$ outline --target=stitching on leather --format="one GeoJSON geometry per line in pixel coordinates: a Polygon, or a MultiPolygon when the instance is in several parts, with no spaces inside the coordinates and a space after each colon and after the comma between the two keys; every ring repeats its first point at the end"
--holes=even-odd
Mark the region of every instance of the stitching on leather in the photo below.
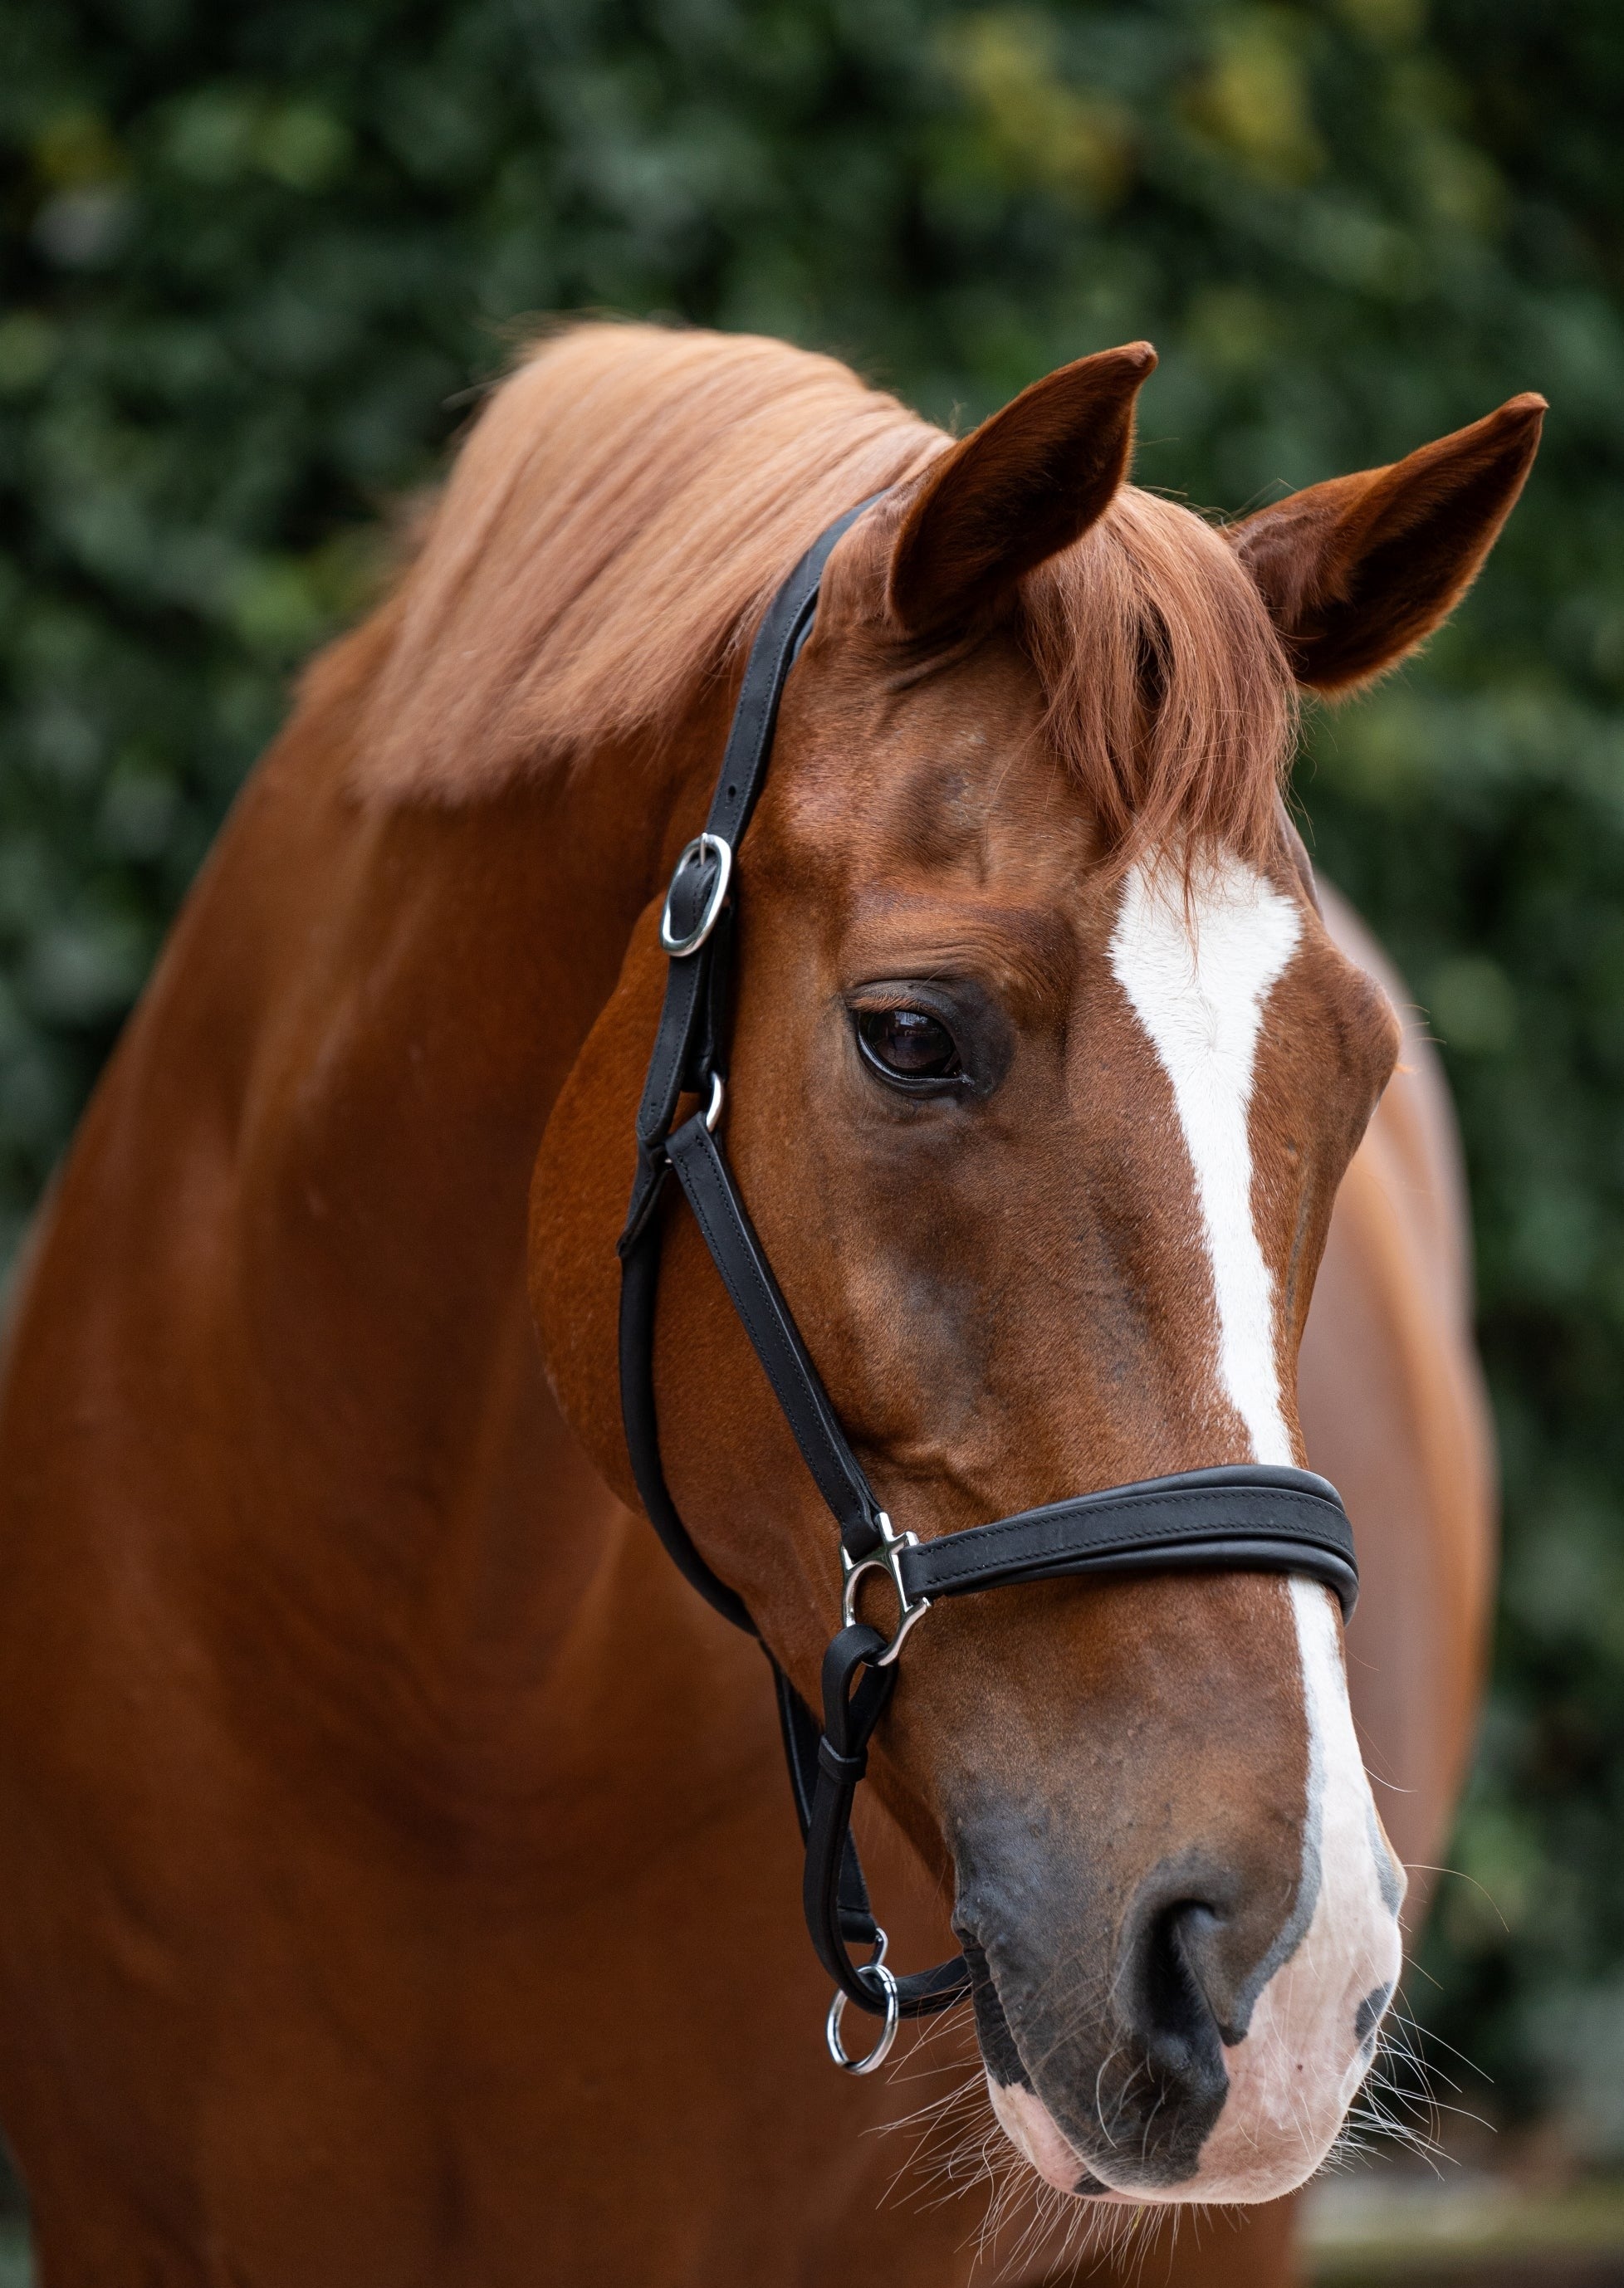
{"type": "Polygon", "coordinates": [[[687,1050],[698,1003],[699,975],[696,965],[681,970],[673,963],[644,1092],[639,1108],[637,1132],[640,1142],[649,1143],[666,1133],[680,1090],[681,1065],[687,1050]]]}
{"type": "MultiPolygon", "coordinates": [[[[1162,1540],[1166,1527],[1152,1519],[1137,1525],[1111,1522],[1111,1509],[1098,1513],[1099,1537],[1077,1540],[1070,1528],[1094,1523],[1087,1513],[1071,1512],[1040,1524],[1017,1520],[1002,1521],[924,1544],[904,1562],[908,1569],[940,1579],[1013,1561],[1006,1553],[1009,1544],[1030,1548],[1030,1562],[1055,1554],[1104,1554],[1162,1540]]],[[[1347,1561],[1343,1536],[1319,1518],[1300,1521],[1288,1515],[1251,1521],[1232,1515],[1237,1500],[1312,1507],[1332,1521],[1344,1514],[1323,1497],[1295,1489],[1239,1488],[1139,1497],[1130,1506],[1162,1510],[1184,1507],[1221,1513],[1207,1532],[1254,1529],[1259,1538],[1278,1537],[1304,1547],[1319,1546],[1347,1561]]],[[[1129,1501],[1111,1505],[1113,1510],[1129,1510],[1129,1501]]]]}
{"type": "Polygon", "coordinates": [[[988,1537],[1059,1531],[1073,1520],[1107,1519],[1116,1511],[1188,1506],[1230,1512],[1238,1501],[1282,1503],[1294,1506],[1311,1504],[1334,1519],[1345,1515],[1339,1505],[1311,1490],[1289,1486],[1246,1485],[1134,1493],[1102,1499],[1097,1512],[1089,1508],[1090,1497],[1081,1497],[1076,1503],[1055,1505],[1055,1515],[1040,1521],[1031,1516],[1003,1519],[983,1527],[967,1529],[961,1539],[972,1534],[988,1537]]]}
{"type": "MultiPolygon", "coordinates": [[[[903,1569],[912,1593],[929,1594],[947,1583],[987,1574],[990,1584],[1055,1560],[1074,1561],[1079,1571],[1087,1570],[1091,1561],[1145,1550],[1172,1554],[1205,1546],[1221,1549],[1233,1545],[1234,1533],[1213,1528],[1206,1536],[1174,1542],[1156,1535],[1123,1535],[1071,1550],[1063,1545],[1032,1549],[1029,1553],[980,1560],[947,1548],[948,1537],[938,1546],[945,1553],[935,1564],[924,1561],[928,1544],[904,1557],[903,1569]]],[[[1282,1557],[1317,1553],[1351,1570],[1350,1556],[1345,1549],[1320,1537],[1293,1531],[1289,1526],[1259,1527],[1253,1539],[1278,1549],[1282,1557]]]]}
{"type": "MultiPolygon", "coordinates": [[[[739,742],[740,754],[750,759],[736,767],[744,789],[736,804],[740,818],[752,802],[765,763],[769,724],[773,721],[792,659],[788,658],[808,602],[815,600],[826,554],[811,570],[812,587],[810,596],[804,581],[777,646],[769,679],[762,692],[746,737],[739,742]]],[[[724,764],[733,763],[733,741],[730,737],[724,750],[724,764]]],[[[729,806],[712,805],[713,814],[723,815],[729,806]]]]}
{"type": "MultiPolygon", "coordinates": [[[[1025,1527],[1006,1534],[1001,1520],[997,1525],[967,1530],[985,1534],[986,1539],[968,1545],[968,1534],[945,1536],[935,1543],[921,1544],[921,1551],[946,1551],[954,1545],[971,1563],[978,1563],[1011,1544],[1030,1547],[1034,1556],[1072,1550],[1080,1554],[1091,1547],[1137,1545],[1163,1539],[1167,1529],[1152,1519],[1138,1525],[1101,1523],[1098,1537],[1068,1533],[1063,1520],[1043,1529],[1025,1527]]],[[[1278,1517],[1250,1519],[1228,1513],[1214,1520],[1206,1529],[1206,1532],[1252,1531],[1263,1537],[1277,1534],[1289,1539],[1323,1540],[1332,1546],[1341,1546],[1341,1536],[1320,1522],[1278,1517]]]]}

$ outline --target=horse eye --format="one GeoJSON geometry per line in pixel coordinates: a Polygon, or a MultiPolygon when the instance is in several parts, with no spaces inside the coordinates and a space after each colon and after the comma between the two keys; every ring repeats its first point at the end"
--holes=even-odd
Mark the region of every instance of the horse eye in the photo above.
{"type": "Polygon", "coordinates": [[[901,1007],[858,1012],[856,1019],[857,1036],[864,1054],[887,1078],[906,1082],[931,1082],[961,1077],[963,1069],[958,1048],[951,1033],[939,1020],[919,1009],[901,1007]]]}

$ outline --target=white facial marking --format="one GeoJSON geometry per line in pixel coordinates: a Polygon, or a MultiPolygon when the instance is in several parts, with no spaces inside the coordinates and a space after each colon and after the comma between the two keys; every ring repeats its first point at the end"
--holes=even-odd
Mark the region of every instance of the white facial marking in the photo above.
{"type": "Polygon", "coordinates": [[[1319,1585],[1296,1578],[1290,1583],[1310,1736],[1309,1798],[1301,1898],[1313,1903],[1306,1930],[1257,1998],[1246,2039],[1224,2053],[1231,2087],[1216,2125],[1203,2149],[1198,2174],[1177,2197],[1192,2200],[1264,2200],[1291,2191],[1319,2165],[1370,2066],[1374,2030],[1400,1972],[1401,1942],[1396,1911],[1404,1886],[1379,1827],[1351,1715],[1333,1601],[1319,1585]]]}
{"type": "Polygon", "coordinates": [[[1274,1282],[1257,1239],[1252,1212],[1252,1161],[1248,1121],[1256,1048],[1265,1002],[1296,949],[1302,929],[1298,908],[1254,870],[1227,854],[1195,878],[1188,902],[1175,870],[1136,867],[1128,874],[1110,949],[1112,967],[1167,1074],[1192,1168],[1216,1297],[1220,1385],[1248,1430],[1257,1461],[1290,1466],[1294,1459],[1282,1410],[1277,1353],[1274,1282]]]}
{"type": "MultiPolygon", "coordinates": [[[[1156,2202],[1250,2202],[1278,2197],[1304,2181],[1321,2163],[1370,2064],[1375,2028],[1398,1975],[1402,1946],[1396,1916],[1404,1884],[1382,1836],[1354,1731],[1333,1601],[1319,1585],[1296,1578],[1281,1586],[1291,1600],[1309,1744],[1307,1801],[1296,1912],[1283,1931],[1243,2039],[1224,2052],[1230,2088],[1192,2179],[1138,2193],[1156,2202]]],[[[1268,997],[1296,951],[1302,928],[1299,909],[1242,862],[1226,857],[1195,879],[1188,902],[1177,873],[1135,869],[1128,877],[1111,946],[1111,965],[1167,1075],[1191,1166],[1216,1300],[1219,1385],[1246,1427],[1255,1460],[1290,1467],[1295,1458],[1283,1413],[1274,1283],[1253,1221],[1249,1113],[1258,1041],[1268,997]]],[[[1084,2165],[1034,2092],[990,2084],[994,2107],[1010,2139],[1048,2182],[1069,2190],[1084,2165]]],[[[1087,2165],[1096,2181],[1111,2181],[1111,2156],[1087,2165]]]]}

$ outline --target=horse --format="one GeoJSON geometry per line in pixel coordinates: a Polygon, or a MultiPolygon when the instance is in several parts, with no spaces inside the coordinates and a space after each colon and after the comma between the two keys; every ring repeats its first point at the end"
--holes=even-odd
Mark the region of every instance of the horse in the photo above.
{"type": "MultiPolygon", "coordinates": [[[[290,721],[243,790],[86,1111],[20,1269],[0,1404],[0,2118],[28,2187],[44,2288],[505,2288],[594,2279],[658,2288],[966,2282],[991,2173],[1005,2277],[1053,2278],[1080,2223],[1107,2274],[1138,2275],[1149,2247],[1113,2236],[1228,2207],[1156,2259],[1179,2281],[1288,2280],[1293,2197],[1330,2149],[1370,2068],[1399,1971],[1405,1864],[1436,1861],[1469,1746],[1493,1571],[1492,1454],[1472,1347],[1462,1188],[1438,1072],[1358,922],[1317,883],[1283,797],[1301,694],[1354,689],[1413,649],[1465,592],[1533,457],[1543,401],[1529,395],[1389,466],[1324,482],[1222,527],[1127,479],[1145,344],[1079,359],[956,442],[833,361],[763,339],[598,322],[547,336],[490,397],[387,596],[306,672],[290,721]],[[863,1843],[899,1963],[960,1943],[975,1991],[885,2078],[836,2074],[817,2030],[828,1989],[797,1925],[798,1843],[765,1664],[678,1576],[638,1511],[617,1392],[617,1241],[636,1162],[632,1123],[660,1003],[664,888],[704,812],[753,629],[800,552],[857,503],[784,693],[767,788],[741,849],[726,1139],[745,1198],[847,1434],[897,1521],[922,1537],[1158,1472],[1311,1461],[1339,1479],[1358,1530],[1365,1595],[1349,1639],[1324,1587],[1264,1569],[1040,1582],[931,1610],[875,1741],[863,1843]],[[916,2180],[895,2137],[935,2071],[948,2081],[916,2180]]],[[[697,1545],[806,1699],[841,1601],[834,1534],[689,1216],[665,1205],[653,1367],[665,1471],[697,1545]]]]}

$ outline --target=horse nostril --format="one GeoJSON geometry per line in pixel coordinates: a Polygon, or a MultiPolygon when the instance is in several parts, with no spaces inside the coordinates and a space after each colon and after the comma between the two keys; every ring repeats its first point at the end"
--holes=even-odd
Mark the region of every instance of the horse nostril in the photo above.
{"type": "Polygon", "coordinates": [[[1214,1985],[1222,1991],[1222,1979],[1212,1979],[1222,1919],[1206,1902],[1177,1899],[1145,1914],[1124,1963],[1123,1998],[1126,2018],[1142,2042],[1145,2060],[1161,2079],[1176,2085],[1181,2097],[1198,2101],[1221,2097],[1228,2085],[1214,1985]]]}

